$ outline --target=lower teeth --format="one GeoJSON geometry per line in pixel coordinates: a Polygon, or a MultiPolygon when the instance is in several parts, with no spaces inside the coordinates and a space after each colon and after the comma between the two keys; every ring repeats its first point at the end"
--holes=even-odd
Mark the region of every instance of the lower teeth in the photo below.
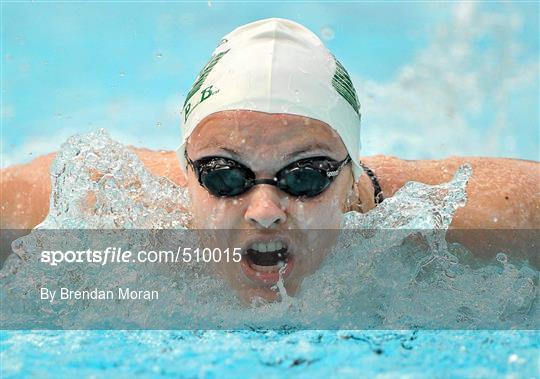
{"type": "Polygon", "coordinates": [[[278,261],[277,264],[271,266],[267,266],[257,265],[252,262],[250,262],[250,266],[254,269],[258,271],[265,272],[278,272],[281,268],[285,266],[286,262],[284,261],[278,261]]]}

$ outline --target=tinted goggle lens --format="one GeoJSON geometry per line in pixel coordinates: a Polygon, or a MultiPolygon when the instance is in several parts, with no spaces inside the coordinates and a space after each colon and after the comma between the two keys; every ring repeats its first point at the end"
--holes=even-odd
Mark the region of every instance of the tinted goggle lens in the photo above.
{"type": "Polygon", "coordinates": [[[249,181],[242,169],[234,168],[224,168],[220,169],[215,169],[202,175],[201,182],[208,191],[217,196],[236,196],[247,191],[249,188],[249,181]]]}
{"type": "Polygon", "coordinates": [[[330,179],[322,173],[316,170],[306,167],[302,168],[299,168],[284,175],[278,182],[278,187],[284,191],[294,196],[300,196],[313,197],[323,192],[327,188],[330,183],[330,179]]]}

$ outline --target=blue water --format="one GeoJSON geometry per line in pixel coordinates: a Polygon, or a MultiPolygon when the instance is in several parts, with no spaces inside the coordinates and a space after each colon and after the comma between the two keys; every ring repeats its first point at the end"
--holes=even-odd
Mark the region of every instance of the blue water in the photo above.
{"type": "Polygon", "coordinates": [[[241,331],[235,332],[213,331],[95,331],[35,332],[22,331],[18,332],[2,332],[2,378],[23,377],[89,377],[98,378],[121,377],[191,377],[210,378],[233,377],[262,377],[266,378],[289,377],[339,377],[352,378],[377,376],[387,378],[407,377],[426,378],[483,377],[538,378],[538,332],[512,331],[302,331],[289,333],[241,331]]]}

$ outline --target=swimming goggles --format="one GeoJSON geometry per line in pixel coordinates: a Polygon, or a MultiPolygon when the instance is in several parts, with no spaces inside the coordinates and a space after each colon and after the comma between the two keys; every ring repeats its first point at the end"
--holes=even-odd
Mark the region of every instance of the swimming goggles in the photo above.
{"type": "Polygon", "coordinates": [[[240,195],[248,191],[254,186],[260,184],[266,184],[275,186],[286,193],[296,197],[314,197],[325,191],[340,172],[351,160],[350,155],[341,161],[336,161],[328,157],[320,156],[302,159],[294,162],[279,170],[272,179],[256,179],[255,175],[251,169],[233,159],[216,156],[207,157],[193,161],[186,155],[186,159],[193,169],[200,184],[212,194],[219,197],[231,197],[240,195]]]}

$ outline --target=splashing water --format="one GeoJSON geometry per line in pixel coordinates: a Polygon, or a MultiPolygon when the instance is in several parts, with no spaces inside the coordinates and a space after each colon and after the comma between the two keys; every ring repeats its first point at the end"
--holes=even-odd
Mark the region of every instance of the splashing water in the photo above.
{"type": "Polygon", "coordinates": [[[94,133],[73,136],[61,148],[51,168],[52,188],[53,186],[49,215],[39,227],[44,229],[67,228],[91,229],[124,228],[155,229],[153,228],[179,228],[187,224],[188,214],[181,205],[188,203],[185,190],[178,187],[167,178],[154,176],[144,168],[136,155],[124,146],[110,139],[106,132],[102,129],[94,133]]]}
{"type": "Polygon", "coordinates": [[[153,176],[127,147],[112,140],[103,129],[90,134],[71,137],[62,147],[51,169],[53,188],[49,215],[37,229],[13,243],[14,250],[1,272],[2,322],[16,327],[38,314],[43,325],[70,328],[114,327],[129,314],[132,325],[122,324],[123,328],[148,326],[198,328],[292,327],[357,329],[376,328],[511,328],[517,325],[524,329],[535,327],[539,318],[537,271],[525,262],[515,262],[500,254],[496,260],[478,264],[462,246],[447,243],[444,237],[456,210],[466,203],[466,185],[473,169],[468,165],[461,166],[450,182],[432,186],[413,182],[408,183],[392,197],[367,214],[352,212],[343,215],[343,228],[336,247],[316,273],[304,279],[300,292],[293,298],[286,293],[282,278],[275,286],[282,302],[258,304],[248,309],[221,280],[204,272],[200,267],[186,265],[184,269],[162,271],[144,266],[119,265],[105,271],[93,265],[46,267],[36,259],[41,241],[40,229],[183,229],[189,222],[186,191],[166,179],[153,176]],[[62,303],[36,302],[32,305],[18,300],[39,287],[98,288],[100,283],[160,289],[160,299],[150,302],[96,302],[74,301],[62,303]]]}

